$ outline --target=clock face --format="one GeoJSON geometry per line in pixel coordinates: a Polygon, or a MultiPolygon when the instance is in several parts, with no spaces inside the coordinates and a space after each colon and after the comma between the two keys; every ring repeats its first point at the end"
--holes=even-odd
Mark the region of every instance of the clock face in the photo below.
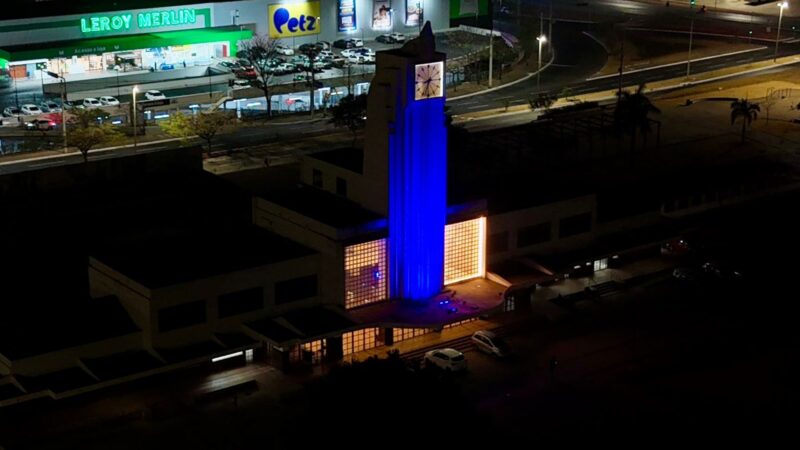
{"type": "Polygon", "coordinates": [[[443,97],[443,74],[444,62],[436,62],[434,63],[420,64],[415,66],[415,100],[439,97],[443,97]]]}

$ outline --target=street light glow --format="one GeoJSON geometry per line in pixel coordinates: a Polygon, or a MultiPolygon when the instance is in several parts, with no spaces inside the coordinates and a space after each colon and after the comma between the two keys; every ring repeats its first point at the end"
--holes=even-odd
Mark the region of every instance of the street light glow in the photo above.
{"type": "Polygon", "coordinates": [[[541,35],[536,38],[540,43],[543,43],[547,42],[547,37],[545,35],[541,35]]]}

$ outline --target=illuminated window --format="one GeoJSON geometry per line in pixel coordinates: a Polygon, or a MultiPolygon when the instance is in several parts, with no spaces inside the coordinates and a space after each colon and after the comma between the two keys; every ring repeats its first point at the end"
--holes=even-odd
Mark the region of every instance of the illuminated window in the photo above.
{"type": "Polygon", "coordinates": [[[485,273],[485,252],[486,218],[480,218],[453,224],[447,225],[445,231],[445,268],[444,273],[445,284],[450,284],[474,278],[483,277],[485,273]]]}
{"type": "Polygon", "coordinates": [[[342,336],[343,356],[377,347],[383,344],[378,338],[380,328],[368,328],[351,332],[345,333],[342,336]]]}
{"type": "Polygon", "coordinates": [[[293,347],[290,352],[290,362],[301,362],[313,364],[321,363],[326,355],[327,349],[326,344],[326,340],[322,339],[306,343],[293,347]]]}
{"type": "Polygon", "coordinates": [[[348,246],[345,250],[345,307],[348,309],[387,299],[387,266],[386,239],[379,240],[348,246]]]}
{"type": "Polygon", "coordinates": [[[395,343],[416,337],[431,333],[435,330],[426,328],[393,328],[393,342],[395,343]]]}
{"type": "Polygon", "coordinates": [[[447,329],[459,326],[470,322],[476,321],[479,319],[475,318],[469,318],[471,319],[467,319],[460,321],[444,325],[443,329],[447,329]]]}

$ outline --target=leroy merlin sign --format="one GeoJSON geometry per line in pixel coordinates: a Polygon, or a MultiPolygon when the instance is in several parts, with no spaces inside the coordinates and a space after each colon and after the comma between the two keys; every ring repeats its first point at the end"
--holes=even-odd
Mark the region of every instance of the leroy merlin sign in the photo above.
{"type": "Polygon", "coordinates": [[[80,19],[81,32],[85,34],[104,34],[137,30],[147,31],[147,30],[170,27],[194,27],[197,23],[197,9],[173,9],[171,10],[151,10],[135,13],[124,13],[84,17],[80,19]]]}

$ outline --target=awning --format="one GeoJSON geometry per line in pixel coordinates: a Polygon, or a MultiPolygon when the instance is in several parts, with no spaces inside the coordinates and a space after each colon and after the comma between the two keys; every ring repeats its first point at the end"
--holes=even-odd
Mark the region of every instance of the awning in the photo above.
{"type": "Polygon", "coordinates": [[[252,31],[248,29],[241,29],[237,27],[220,27],[155,33],[128,35],[66,41],[40,43],[6,47],[0,50],[0,59],[5,59],[11,61],[23,61],[46,58],[47,59],[107,53],[152,48],[219,42],[227,42],[230,46],[230,54],[236,54],[238,41],[252,39],[252,31]]]}

